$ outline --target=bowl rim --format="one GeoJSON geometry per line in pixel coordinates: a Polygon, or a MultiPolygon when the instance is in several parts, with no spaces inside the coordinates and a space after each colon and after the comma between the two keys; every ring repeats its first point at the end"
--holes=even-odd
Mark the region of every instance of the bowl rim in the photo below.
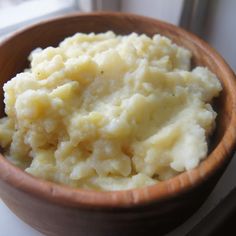
{"type": "Polygon", "coordinates": [[[37,178],[16,167],[7,160],[0,153],[0,179],[4,182],[12,187],[24,192],[60,205],[74,207],[95,208],[107,208],[105,209],[137,207],[153,202],[158,202],[169,199],[184,193],[196,187],[205,181],[213,174],[229,159],[233,152],[236,145],[236,85],[234,73],[220,55],[210,46],[205,42],[196,36],[176,26],[159,20],[134,14],[127,13],[101,12],[95,12],[93,13],[75,13],[64,16],[42,21],[38,23],[31,25],[16,32],[1,42],[0,47],[13,38],[34,28],[40,26],[53,22],[73,18],[86,18],[92,16],[101,16],[134,18],[149,23],[159,24],[162,28],[166,28],[174,31],[178,30],[178,33],[187,38],[198,47],[204,50],[207,55],[212,58],[219,67],[223,70],[229,84],[229,89],[232,99],[232,116],[224,135],[219,143],[205,160],[202,161],[199,166],[192,170],[184,172],[168,180],[149,186],[145,186],[140,188],[125,190],[100,192],[95,190],[78,189],[62,185],[37,178]]]}

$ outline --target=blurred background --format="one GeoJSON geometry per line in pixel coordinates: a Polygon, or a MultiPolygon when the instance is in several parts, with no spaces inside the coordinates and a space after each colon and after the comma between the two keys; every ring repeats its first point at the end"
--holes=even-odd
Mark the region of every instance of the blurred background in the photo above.
{"type": "Polygon", "coordinates": [[[113,11],[130,12],[147,16],[160,19],[182,27],[198,35],[209,43],[220,52],[220,53],[236,72],[236,62],[235,58],[236,52],[235,42],[236,32],[236,27],[234,23],[236,19],[235,11],[236,7],[236,0],[144,0],[59,0],[0,0],[0,40],[20,28],[39,21],[57,16],[63,15],[74,12],[85,12],[106,10],[107,11],[113,11]]]}

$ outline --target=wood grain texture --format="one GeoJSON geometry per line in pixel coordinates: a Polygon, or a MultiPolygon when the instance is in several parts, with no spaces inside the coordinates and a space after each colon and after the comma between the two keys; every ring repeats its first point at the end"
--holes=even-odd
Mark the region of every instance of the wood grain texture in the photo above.
{"type": "MultiPolygon", "coordinates": [[[[229,162],[236,145],[236,86],[234,74],[217,52],[204,42],[195,36],[175,26],[156,20],[135,15],[116,13],[92,13],[94,14],[73,15],[44,22],[32,26],[15,34],[0,45],[0,82],[1,86],[14,75],[27,67],[27,58],[32,49],[39,47],[55,46],[66,37],[78,32],[103,32],[111,30],[119,34],[128,34],[132,32],[144,33],[150,36],[159,33],[170,38],[176,43],[191,50],[193,54],[193,65],[206,66],[217,75],[223,86],[223,91],[220,96],[215,102],[215,108],[218,113],[215,133],[211,138],[210,155],[195,169],[181,174],[169,180],[151,186],[125,191],[99,192],[87,190],[75,189],[38,179],[26,173],[9,163],[4,157],[0,154],[0,195],[4,201],[13,212],[26,222],[45,234],[53,236],[76,235],[106,236],[127,235],[142,235],[149,232],[156,232],[155,235],[160,235],[168,231],[183,221],[195,211],[209,194],[229,162]]],[[[4,113],[3,90],[0,94],[1,117],[4,113]]]]}

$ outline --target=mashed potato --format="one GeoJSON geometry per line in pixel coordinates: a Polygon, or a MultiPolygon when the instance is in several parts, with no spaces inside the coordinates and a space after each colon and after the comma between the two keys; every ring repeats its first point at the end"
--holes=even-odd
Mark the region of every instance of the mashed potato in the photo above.
{"type": "Polygon", "coordinates": [[[131,34],[126,36],[116,35],[112,32],[97,34],[86,34],[78,33],[62,41],[58,47],[34,50],[30,55],[31,67],[24,72],[18,74],[4,85],[6,117],[0,119],[0,144],[4,148],[6,157],[12,162],[34,176],[79,188],[103,190],[113,190],[128,189],[153,184],[172,177],[181,172],[195,168],[207,154],[207,138],[214,128],[216,115],[210,104],[212,98],[218,95],[221,89],[221,85],[216,76],[207,69],[202,67],[190,68],[191,52],[172,43],[168,38],[158,35],[151,38],[144,35],[131,34]]]}

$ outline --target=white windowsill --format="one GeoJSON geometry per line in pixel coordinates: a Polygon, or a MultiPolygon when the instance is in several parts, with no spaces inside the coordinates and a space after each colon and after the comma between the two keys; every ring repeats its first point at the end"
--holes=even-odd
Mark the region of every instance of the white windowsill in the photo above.
{"type": "Polygon", "coordinates": [[[59,0],[33,0],[31,1],[27,1],[13,7],[6,7],[0,10],[0,39],[5,35],[13,31],[22,27],[36,22],[42,19],[46,19],[54,16],[61,15],[77,10],[76,5],[74,0],[69,0],[65,1],[59,0]]]}

